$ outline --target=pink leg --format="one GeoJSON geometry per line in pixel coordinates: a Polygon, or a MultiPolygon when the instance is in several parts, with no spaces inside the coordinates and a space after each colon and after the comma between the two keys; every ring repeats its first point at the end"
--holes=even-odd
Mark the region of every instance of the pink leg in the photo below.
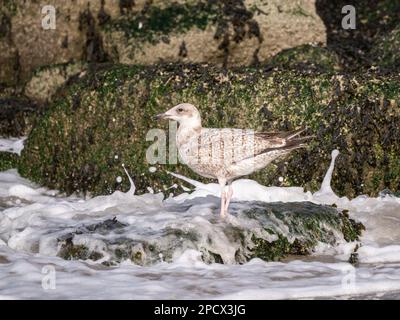
{"type": "Polygon", "coordinates": [[[225,190],[226,180],[222,179],[219,179],[218,181],[221,188],[221,202],[220,215],[223,219],[225,217],[226,213],[226,206],[225,208],[226,200],[226,195],[227,197],[225,190]]]}
{"type": "Polygon", "coordinates": [[[232,185],[230,183],[228,186],[228,190],[226,196],[224,208],[225,208],[225,214],[228,214],[228,209],[233,193],[232,185]]]}
{"type": "Polygon", "coordinates": [[[223,219],[225,217],[226,213],[226,206],[225,208],[226,200],[226,193],[227,192],[223,191],[221,193],[221,202],[220,215],[223,219]]]}

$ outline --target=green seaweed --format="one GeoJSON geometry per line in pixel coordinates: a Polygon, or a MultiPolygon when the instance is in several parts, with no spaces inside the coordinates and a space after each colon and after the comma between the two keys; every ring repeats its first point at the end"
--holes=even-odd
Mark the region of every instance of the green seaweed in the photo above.
{"type": "Polygon", "coordinates": [[[343,237],[345,241],[350,242],[359,240],[362,232],[365,228],[361,223],[349,218],[347,212],[339,213],[334,208],[326,206],[318,206],[308,203],[303,203],[299,205],[288,203],[272,203],[267,205],[263,204],[246,211],[246,214],[256,220],[265,219],[269,219],[272,221],[280,220],[288,229],[287,234],[283,234],[281,229],[275,225],[265,228],[269,235],[275,235],[276,239],[271,241],[252,235],[252,239],[254,246],[252,250],[251,257],[258,257],[267,261],[272,261],[279,260],[288,255],[307,255],[311,253],[319,242],[335,245],[338,240],[337,235],[332,232],[336,229],[343,237]],[[268,205],[268,210],[264,209],[268,205]],[[265,217],[262,216],[266,213],[265,217]]]}
{"type": "Polygon", "coordinates": [[[289,255],[310,255],[321,242],[333,246],[344,241],[350,242],[359,240],[364,227],[362,224],[350,219],[346,211],[341,212],[331,206],[319,205],[309,202],[269,203],[253,201],[251,202],[237,202],[232,208],[231,213],[240,220],[244,219],[252,223],[234,225],[223,222],[219,218],[203,216],[208,219],[208,228],[214,229],[206,237],[202,237],[202,232],[197,230],[196,225],[190,227],[186,224],[177,225],[173,227],[167,226],[158,233],[140,239],[134,240],[122,232],[117,239],[107,236],[125,226],[115,219],[110,219],[87,226],[82,226],[78,229],[58,238],[60,249],[58,255],[66,259],[88,259],[97,260],[102,258],[96,250],[89,250],[85,245],[74,245],[73,240],[75,235],[83,235],[87,238],[102,236],[103,245],[102,250],[107,253],[107,260],[101,262],[110,265],[129,260],[138,265],[147,265],[158,263],[161,259],[166,262],[170,262],[179,254],[188,249],[193,249],[202,253],[202,259],[205,263],[229,263],[223,259],[226,253],[224,247],[219,243],[215,247],[216,241],[220,242],[222,233],[227,241],[226,245],[236,248],[234,256],[230,263],[244,263],[253,258],[259,258],[268,261],[277,261],[289,255]]]}
{"type": "Polygon", "coordinates": [[[165,192],[176,180],[166,172],[173,171],[203,181],[209,181],[198,176],[181,164],[149,164],[146,159],[146,151],[153,141],[146,141],[146,133],[153,128],[164,129],[168,137],[168,123],[154,121],[153,116],[181,102],[190,102],[199,107],[203,117],[203,125],[207,127],[227,127],[250,128],[260,131],[282,131],[308,127],[308,133],[316,136],[307,149],[297,150],[284,159],[280,159],[265,169],[250,176],[265,185],[302,186],[309,190],[317,191],[329,165],[331,151],[338,148],[341,152],[337,161],[332,183],[334,190],[340,195],[377,194],[386,187],[397,192],[400,182],[400,155],[399,127],[394,124],[399,122],[400,80],[398,75],[382,75],[371,73],[317,73],[312,76],[299,70],[277,70],[265,72],[263,68],[240,68],[228,70],[212,66],[188,64],[164,64],[153,66],[138,66],[116,65],[89,70],[85,76],[70,82],[64,89],[60,90],[58,98],[40,119],[28,138],[19,166],[20,173],[36,182],[70,193],[76,192],[106,194],[118,190],[128,190],[130,186],[122,167],[122,162],[132,175],[139,193],[146,192],[149,185],[156,191],[165,192]],[[149,172],[149,166],[155,166],[157,170],[153,173],[149,172]],[[121,183],[115,182],[118,176],[123,178],[121,183]],[[281,183],[278,177],[285,177],[281,183]]]}
{"type": "Polygon", "coordinates": [[[400,25],[397,25],[392,31],[388,33],[377,39],[371,51],[371,55],[375,57],[377,63],[375,64],[385,70],[398,70],[400,67],[400,25]]]}
{"type": "Polygon", "coordinates": [[[19,157],[17,154],[8,152],[0,152],[0,171],[4,171],[9,169],[16,168],[18,164],[19,157]]]}
{"type": "Polygon", "coordinates": [[[330,73],[341,70],[340,59],[336,53],[324,47],[307,44],[295,48],[285,49],[270,59],[268,62],[275,67],[282,69],[293,69],[308,70],[313,73],[317,72],[326,72],[330,73]]]}
{"type": "Polygon", "coordinates": [[[160,37],[164,35],[182,33],[187,31],[194,27],[204,30],[211,20],[215,18],[217,13],[215,4],[200,1],[195,3],[173,3],[165,7],[149,6],[145,12],[141,12],[134,17],[130,16],[129,17],[123,16],[116,20],[111,21],[103,26],[107,30],[112,30],[123,31],[126,37],[131,38],[138,38],[152,42],[159,41],[160,37]]]}

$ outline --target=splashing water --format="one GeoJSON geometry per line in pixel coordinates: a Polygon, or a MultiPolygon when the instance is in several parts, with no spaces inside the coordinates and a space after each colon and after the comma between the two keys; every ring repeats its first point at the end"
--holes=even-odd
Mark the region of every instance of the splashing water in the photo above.
{"type": "Polygon", "coordinates": [[[129,180],[130,184],[130,188],[128,192],[129,194],[134,195],[136,190],[135,184],[134,184],[133,180],[126,169],[124,164],[122,164],[122,166],[129,180]]]}
{"type": "MultiPolygon", "coordinates": [[[[332,161],[319,191],[313,194],[300,187],[266,187],[246,178],[233,182],[233,206],[237,201],[290,202],[309,201],[319,204],[335,204],[341,209],[348,209],[351,217],[362,221],[367,229],[361,241],[362,245],[358,250],[359,266],[355,268],[347,262],[357,243],[344,243],[336,247],[321,244],[312,256],[288,259],[283,262],[265,262],[256,258],[244,264],[205,264],[202,259],[202,253],[189,247],[171,251],[173,256],[157,256],[154,264],[144,267],[133,264],[130,259],[121,257],[121,263],[107,267],[100,263],[107,260],[109,252],[103,250],[104,241],[118,246],[121,238],[134,241],[159,237],[159,232],[166,229],[195,230],[205,246],[209,246],[207,238],[215,239],[212,250],[223,253],[223,260],[229,262],[236,249],[235,244],[221,232],[222,223],[210,224],[210,218],[217,217],[219,186],[215,183],[206,184],[175,174],[174,176],[194,186],[194,190],[166,199],[160,194],[135,195],[135,185],[126,168],[124,168],[132,187],[127,193],[117,191],[110,195],[96,197],[86,200],[76,196],[62,197],[55,191],[40,187],[20,177],[15,169],[0,173],[0,298],[56,298],[184,299],[220,298],[225,299],[264,299],[344,296],[349,297],[400,297],[400,199],[390,195],[374,198],[363,196],[352,199],[335,195],[331,187],[334,162],[339,153],[335,149],[332,153],[332,161]],[[60,249],[60,239],[77,230],[83,230],[82,226],[93,226],[90,234],[82,232],[74,236],[74,243],[96,250],[104,256],[96,262],[89,260],[68,261],[56,256],[60,249]],[[53,290],[42,286],[46,268],[53,268],[56,275],[56,286],[53,290]],[[101,231],[105,221],[113,228],[112,232],[105,234],[101,231]]],[[[229,223],[249,224],[249,220],[233,218],[229,223]]]]}
{"type": "Polygon", "coordinates": [[[314,196],[328,195],[329,196],[335,196],[335,194],[332,189],[331,186],[331,182],[334,168],[335,162],[336,159],[339,154],[339,151],[335,149],[335,150],[332,151],[331,156],[332,157],[330,165],[324,178],[319,191],[314,194],[314,196]]]}

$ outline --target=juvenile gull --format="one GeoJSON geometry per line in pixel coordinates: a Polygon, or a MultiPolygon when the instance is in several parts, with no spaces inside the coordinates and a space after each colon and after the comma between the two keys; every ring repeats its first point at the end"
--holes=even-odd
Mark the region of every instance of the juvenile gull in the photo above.
{"type": "Polygon", "coordinates": [[[176,136],[176,142],[181,162],[187,165],[194,171],[201,176],[218,180],[221,190],[221,204],[220,213],[222,217],[226,216],[228,207],[233,193],[231,183],[236,178],[247,175],[263,168],[278,157],[288,154],[292,150],[305,146],[305,142],[311,137],[298,137],[305,129],[288,132],[278,133],[255,132],[251,129],[213,128],[202,128],[200,112],[192,104],[182,103],[161,114],[157,115],[156,119],[168,119],[177,121],[179,125],[176,136]],[[225,190],[227,184],[229,190],[225,190]]]}

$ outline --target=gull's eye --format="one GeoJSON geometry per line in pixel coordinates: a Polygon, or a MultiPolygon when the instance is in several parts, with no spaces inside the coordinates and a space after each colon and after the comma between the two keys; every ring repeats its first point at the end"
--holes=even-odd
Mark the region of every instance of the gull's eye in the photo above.
{"type": "Polygon", "coordinates": [[[178,112],[183,112],[183,108],[178,108],[178,112]]]}

